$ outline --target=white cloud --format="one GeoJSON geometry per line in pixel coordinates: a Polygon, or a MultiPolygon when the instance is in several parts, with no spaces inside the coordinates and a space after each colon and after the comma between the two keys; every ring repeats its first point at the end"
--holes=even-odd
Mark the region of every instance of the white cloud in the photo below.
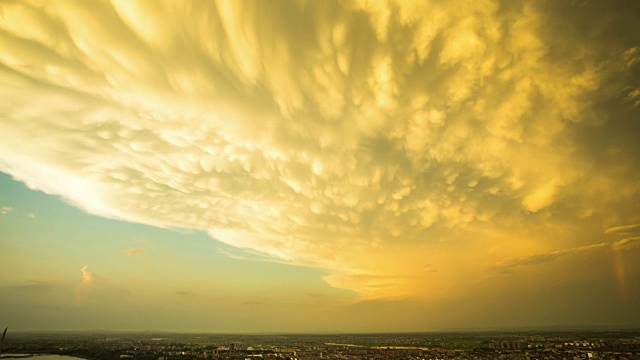
{"type": "Polygon", "coordinates": [[[5,206],[0,209],[0,214],[4,215],[14,211],[15,210],[11,207],[9,207],[5,206]]]}

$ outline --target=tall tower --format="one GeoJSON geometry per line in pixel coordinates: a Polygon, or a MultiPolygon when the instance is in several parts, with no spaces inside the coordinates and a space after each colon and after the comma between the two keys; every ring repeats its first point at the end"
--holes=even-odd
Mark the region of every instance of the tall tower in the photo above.
{"type": "Polygon", "coordinates": [[[8,328],[9,327],[5,328],[1,338],[0,339],[0,357],[2,356],[2,352],[3,344],[8,328]]]}

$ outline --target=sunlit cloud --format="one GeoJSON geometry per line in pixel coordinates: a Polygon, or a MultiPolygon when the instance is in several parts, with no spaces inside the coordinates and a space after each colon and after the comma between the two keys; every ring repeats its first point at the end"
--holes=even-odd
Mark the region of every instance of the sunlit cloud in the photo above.
{"type": "MultiPolygon", "coordinates": [[[[582,7],[562,3],[474,1],[462,5],[445,2],[255,2],[73,1],[46,5],[46,10],[30,2],[3,3],[0,24],[0,97],[0,168],[34,189],[58,195],[91,214],[161,227],[203,229],[217,240],[279,262],[325,269],[329,285],[358,291],[360,299],[449,295],[464,290],[464,284],[490,278],[501,260],[503,271],[549,262],[600,246],[603,230],[639,221],[637,139],[638,122],[620,120],[616,113],[638,120],[637,85],[630,80],[640,65],[640,53],[631,34],[608,34],[603,31],[616,10],[593,4],[582,7]],[[556,14],[575,14],[570,23],[556,14]],[[584,30],[600,41],[586,41],[584,30]]],[[[92,276],[84,267],[82,287],[88,287],[92,276]]],[[[141,253],[136,248],[126,251],[131,256],[141,253]]]]}
{"type": "Polygon", "coordinates": [[[625,225],[612,227],[605,230],[606,235],[607,234],[612,233],[621,233],[636,232],[640,232],[640,224],[628,224],[630,225],[625,225]]]}
{"type": "Polygon", "coordinates": [[[612,246],[615,250],[627,249],[636,248],[640,245],[640,236],[635,236],[637,237],[631,237],[619,240],[613,243],[612,246]]]}
{"type": "Polygon", "coordinates": [[[75,285],[75,292],[74,305],[79,306],[97,306],[108,304],[115,301],[115,302],[122,303],[126,301],[126,297],[130,294],[127,289],[117,285],[113,285],[108,282],[106,278],[99,275],[89,270],[86,265],[81,268],[81,280],[75,285]]]}
{"type": "MultiPolygon", "coordinates": [[[[497,271],[502,274],[512,274],[517,268],[526,266],[539,265],[555,261],[561,258],[568,256],[605,248],[609,244],[605,243],[599,243],[590,245],[544,253],[540,253],[514,259],[511,259],[498,263],[496,267],[497,271]]],[[[615,242],[612,246],[615,246],[615,242]]]]}
{"type": "Polygon", "coordinates": [[[618,226],[606,229],[605,233],[607,234],[614,235],[618,237],[611,245],[612,250],[616,251],[620,251],[636,249],[640,246],[640,224],[630,224],[628,225],[618,226]]]}
{"type": "Polygon", "coordinates": [[[75,292],[75,298],[76,304],[80,304],[85,301],[85,300],[89,295],[93,288],[95,283],[94,274],[88,270],[88,266],[85,265],[81,270],[81,281],[76,285],[75,292]]]}
{"type": "Polygon", "coordinates": [[[88,271],[86,264],[81,270],[82,274],[81,283],[80,281],[79,285],[85,287],[89,287],[93,285],[94,281],[94,276],[92,272],[88,271]]]}
{"type": "Polygon", "coordinates": [[[15,210],[11,207],[2,207],[0,210],[0,214],[4,215],[14,211],[15,210]]]}
{"type": "Polygon", "coordinates": [[[230,249],[226,250],[222,249],[218,249],[218,252],[230,258],[238,260],[253,261],[275,261],[275,259],[262,253],[249,249],[230,249]]]}

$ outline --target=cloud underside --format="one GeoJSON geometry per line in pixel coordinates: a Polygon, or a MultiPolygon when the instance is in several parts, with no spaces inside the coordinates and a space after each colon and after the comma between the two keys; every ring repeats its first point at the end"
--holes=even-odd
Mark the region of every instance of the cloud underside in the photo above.
{"type": "Polygon", "coordinates": [[[277,261],[326,269],[329,284],[354,290],[364,298],[414,295],[416,291],[446,293],[473,276],[494,273],[496,262],[513,269],[516,260],[537,254],[556,254],[529,261],[537,263],[570,257],[574,249],[602,243],[605,228],[638,223],[638,144],[632,135],[640,130],[637,102],[638,85],[630,80],[638,71],[640,52],[631,19],[601,4],[473,1],[462,7],[444,2],[276,2],[71,1],[62,3],[25,1],[0,4],[0,169],[36,189],[60,196],[93,214],[157,226],[202,229],[219,241],[262,253],[277,261]],[[611,22],[625,24],[614,34],[611,22]]]}

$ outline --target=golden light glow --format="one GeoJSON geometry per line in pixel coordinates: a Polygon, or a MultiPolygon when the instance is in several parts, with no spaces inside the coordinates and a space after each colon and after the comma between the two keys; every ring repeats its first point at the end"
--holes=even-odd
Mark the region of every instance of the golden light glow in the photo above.
{"type": "MultiPolygon", "coordinates": [[[[36,0],[0,4],[0,169],[31,188],[59,196],[90,214],[163,228],[199,230],[239,251],[228,256],[320,269],[327,284],[355,292],[351,303],[387,301],[445,302],[469,296],[470,292],[500,292],[523,283],[553,291],[565,277],[550,285],[543,278],[553,269],[567,271],[584,259],[595,262],[612,253],[615,275],[601,273],[598,281],[614,276],[624,299],[637,299],[637,289],[626,286],[639,270],[621,259],[638,251],[636,246],[621,246],[620,232],[637,230],[640,210],[636,135],[640,128],[636,76],[640,60],[636,36],[607,26],[609,19],[631,22],[620,11],[589,1],[583,6],[561,2],[439,1],[272,2],[246,1],[185,2],[148,0],[44,3],[36,0]]],[[[117,251],[141,262],[153,254],[131,243],[117,251]]],[[[574,270],[571,277],[580,284],[592,281],[574,270]]],[[[93,280],[85,266],[81,288],[93,280]]]]}

